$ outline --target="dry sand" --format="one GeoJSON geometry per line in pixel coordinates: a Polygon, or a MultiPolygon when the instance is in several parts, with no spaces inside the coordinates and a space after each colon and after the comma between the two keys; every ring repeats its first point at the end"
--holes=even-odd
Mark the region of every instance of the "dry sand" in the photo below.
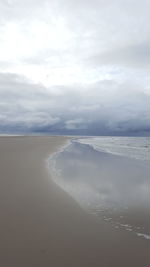
{"type": "Polygon", "coordinates": [[[58,150],[68,139],[64,137],[0,137],[0,267],[93,267],[117,267],[132,266],[149,267],[150,261],[150,251],[145,240],[139,242],[139,238],[133,237],[125,233],[110,229],[108,224],[98,222],[79,207],[77,203],[54,183],[50,178],[50,174],[46,165],[46,160],[50,154],[58,150]]]}

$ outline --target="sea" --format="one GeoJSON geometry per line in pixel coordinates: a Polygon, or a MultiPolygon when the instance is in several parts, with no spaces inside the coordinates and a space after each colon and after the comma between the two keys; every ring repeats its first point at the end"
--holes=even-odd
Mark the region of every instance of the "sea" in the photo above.
{"type": "Polygon", "coordinates": [[[125,231],[133,235],[146,241],[150,241],[150,137],[79,137],[75,138],[72,138],[71,142],[61,151],[53,156],[50,160],[50,166],[54,181],[65,191],[84,209],[99,220],[109,224],[115,229],[125,231]]]}
{"type": "Polygon", "coordinates": [[[77,140],[77,142],[78,142],[92,146],[95,150],[102,152],[110,153],[115,155],[124,156],[131,158],[133,158],[144,161],[150,161],[150,137],[92,137],[88,138],[82,138],[77,140]]]}

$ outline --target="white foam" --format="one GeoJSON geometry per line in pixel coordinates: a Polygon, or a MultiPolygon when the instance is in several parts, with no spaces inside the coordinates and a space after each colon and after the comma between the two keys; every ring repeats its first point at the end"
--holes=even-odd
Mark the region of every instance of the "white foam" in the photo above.
{"type": "MultiPolygon", "coordinates": [[[[60,145],[57,149],[56,152],[55,152],[50,155],[49,156],[46,160],[46,165],[48,170],[51,170],[53,174],[56,174],[56,170],[55,166],[56,162],[55,163],[55,158],[58,154],[62,152],[71,144],[71,140],[67,140],[64,144],[60,145]]],[[[58,172],[57,173],[58,175],[58,172]]]]}
{"type": "Polygon", "coordinates": [[[114,137],[92,137],[90,138],[85,138],[77,139],[76,141],[83,144],[87,144],[91,146],[96,150],[100,152],[103,152],[112,154],[120,156],[123,156],[140,160],[149,160],[150,158],[150,138],[148,137],[143,138],[141,137],[114,137]]]}
{"type": "Polygon", "coordinates": [[[142,237],[146,238],[144,239],[150,240],[150,235],[147,234],[137,233],[136,232],[137,236],[142,237]]]}
{"type": "Polygon", "coordinates": [[[122,226],[126,228],[131,228],[133,226],[126,224],[120,224],[120,226],[122,226]]]}

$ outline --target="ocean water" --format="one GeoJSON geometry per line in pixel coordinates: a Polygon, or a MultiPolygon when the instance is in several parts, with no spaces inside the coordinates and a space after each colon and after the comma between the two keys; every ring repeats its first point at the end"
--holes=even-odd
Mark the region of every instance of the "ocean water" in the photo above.
{"type": "Polygon", "coordinates": [[[116,137],[92,137],[90,138],[81,138],[73,139],[71,143],[67,146],[60,153],[56,153],[50,161],[50,166],[53,173],[54,181],[76,200],[79,204],[79,205],[93,215],[98,219],[110,224],[113,228],[125,231],[147,241],[150,241],[150,166],[149,162],[150,156],[150,138],[116,137]]]}
{"type": "Polygon", "coordinates": [[[79,142],[83,144],[87,144],[91,146],[96,150],[101,152],[105,152],[110,153],[116,155],[125,156],[130,158],[134,158],[136,159],[150,161],[150,137],[92,137],[90,138],[86,138],[78,139],[77,142],[79,142]]]}

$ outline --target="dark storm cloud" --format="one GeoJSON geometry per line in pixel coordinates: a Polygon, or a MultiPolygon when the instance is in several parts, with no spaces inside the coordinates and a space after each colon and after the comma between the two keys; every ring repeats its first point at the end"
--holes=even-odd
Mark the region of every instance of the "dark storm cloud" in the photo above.
{"type": "Polygon", "coordinates": [[[85,94],[81,94],[83,88],[77,92],[76,88],[72,88],[71,93],[69,94],[66,87],[66,93],[60,94],[53,94],[53,88],[49,88],[49,90],[43,86],[29,82],[24,77],[10,74],[4,74],[0,73],[0,118],[1,132],[5,131],[8,132],[37,132],[70,134],[122,134],[144,132],[148,132],[150,128],[150,97],[140,92],[137,94],[136,90],[131,89],[125,92],[123,87],[113,82],[104,81],[90,85],[85,94]],[[108,89],[107,93],[105,89],[106,85],[108,89]],[[95,94],[92,93],[94,89],[95,94]]]}

